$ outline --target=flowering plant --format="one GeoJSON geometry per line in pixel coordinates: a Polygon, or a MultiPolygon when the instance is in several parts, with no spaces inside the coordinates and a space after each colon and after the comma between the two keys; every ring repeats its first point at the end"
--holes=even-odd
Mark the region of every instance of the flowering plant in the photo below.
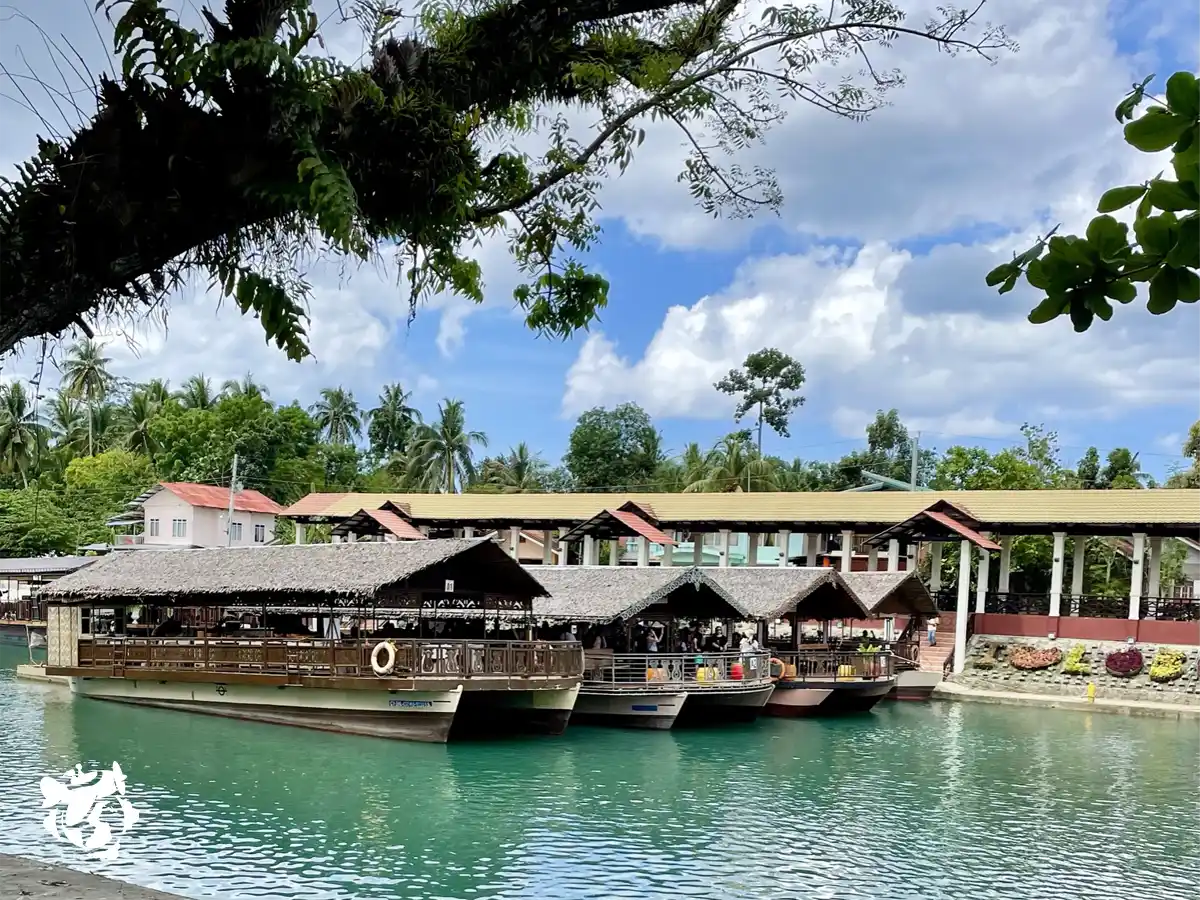
{"type": "Polygon", "coordinates": [[[1091,673],[1091,667],[1087,657],[1087,647],[1082,644],[1075,644],[1068,652],[1063,663],[1063,672],[1067,674],[1080,675],[1087,675],[1091,673]]]}
{"type": "Polygon", "coordinates": [[[1109,674],[1119,677],[1130,678],[1136,676],[1142,671],[1144,664],[1144,657],[1138,649],[1131,647],[1124,650],[1115,651],[1107,655],[1105,661],[1105,667],[1109,674]]]}
{"type": "Polygon", "coordinates": [[[1173,681],[1181,677],[1186,656],[1183,652],[1164,649],[1160,649],[1156,654],[1150,666],[1149,676],[1152,681],[1162,683],[1173,681]]]}
{"type": "Polygon", "coordinates": [[[1030,670],[1038,670],[1048,668],[1060,662],[1062,658],[1062,652],[1057,648],[1038,649],[1034,647],[1022,645],[1014,648],[1008,653],[1008,661],[1015,669],[1030,670]]]}

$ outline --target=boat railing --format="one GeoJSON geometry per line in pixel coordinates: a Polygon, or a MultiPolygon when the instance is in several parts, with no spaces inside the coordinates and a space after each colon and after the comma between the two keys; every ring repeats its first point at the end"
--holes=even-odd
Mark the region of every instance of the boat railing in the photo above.
{"type": "Polygon", "coordinates": [[[148,669],[317,676],[376,677],[372,667],[372,653],[383,640],[392,646],[395,656],[392,677],[469,679],[473,677],[578,678],[583,670],[583,650],[577,642],[396,639],[327,639],[147,638],[112,636],[79,640],[79,668],[148,669]]]}
{"type": "Polygon", "coordinates": [[[584,685],[591,690],[679,691],[726,690],[756,687],[770,683],[769,661],[771,654],[765,651],[710,653],[617,653],[602,651],[586,651],[585,657],[584,685]]]}
{"type": "Polygon", "coordinates": [[[783,677],[803,680],[877,680],[894,678],[895,659],[890,650],[868,651],[795,650],[776,653],[778,658],[784,665],[783,677]]]}

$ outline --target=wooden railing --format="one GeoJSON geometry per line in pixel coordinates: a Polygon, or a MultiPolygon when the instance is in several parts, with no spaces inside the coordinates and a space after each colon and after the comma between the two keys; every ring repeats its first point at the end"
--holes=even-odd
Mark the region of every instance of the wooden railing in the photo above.
{"type": "MultiPolygon", "coordinates": [[[[360,677],[374,677],[370,656],[379,640],[315,640],[198,638],[194,639],[97,637],[79,640],[79,668],[131,668],[260,674],[360,677]]],[[[393,677],[467,678],[478,677],[579,677],[583,669],[583,650],[576,642],[550,642],[393,639],[388,642],[396,649],[393,677]]]]}
{"type": "Polygon", "coordinates": [[[780,652],[777,657],[785,664],[785,675],[799,679],[823,679],[850,678],[864,680],[891,679],[894,675],[894,660],[891,651],[868,652],[854,651],[801,650],[780,652]]]}
{"type": "Polygon", "coordinates": [[[711,653],[669,653],[633,654],[587,651],[585,658],[584,684],[590,689],[619,690],[722,690],[757,687],[770,683],[769,661],[771,654],[766,651],[711,653]]]}

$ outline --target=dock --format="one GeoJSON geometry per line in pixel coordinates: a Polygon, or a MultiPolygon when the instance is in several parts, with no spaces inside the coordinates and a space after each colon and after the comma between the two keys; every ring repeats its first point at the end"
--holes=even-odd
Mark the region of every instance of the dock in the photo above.
{"type": "Polygon", "coordinates": [[[0,854],[0,882],[6,885],[5,896],[27,898],[31,900],[183,900],[182,896],[136,886],[95,875],[90,875],[55,865],[8,855],[0,854]]]}

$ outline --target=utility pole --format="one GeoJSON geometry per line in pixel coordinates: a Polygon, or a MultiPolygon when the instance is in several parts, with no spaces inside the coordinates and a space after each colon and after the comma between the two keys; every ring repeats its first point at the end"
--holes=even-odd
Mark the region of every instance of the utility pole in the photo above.
{"type": "Polygon", "coordinates": [[[233,456],[231,477],[229,493],[229,499],[227,521],[227,547],[231,546],[232,538],[232,530],[235,495],[238,488],[237,483],[237,479],[238,457],[236,453],[233,456]]]}
{"type": "Polygon", "coordinates": [[[918,489],[919,467],[920,439],[920,431],[916,432],[911,441],[911,456],[910,489],[914,491],[918,489]]]}

